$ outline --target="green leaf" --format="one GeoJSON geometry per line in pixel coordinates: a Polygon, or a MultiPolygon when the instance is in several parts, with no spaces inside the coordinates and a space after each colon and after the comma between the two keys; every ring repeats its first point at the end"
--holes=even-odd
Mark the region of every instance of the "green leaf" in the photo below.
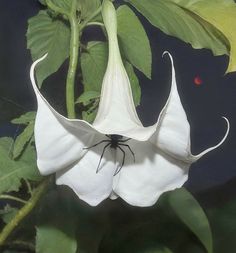
{"type": "MultiPolygon", "coordinates": [[[[81,13],[81,18],[84,19],[85,19],[91,16],[101,5],[101,1],[99,0],[78,0],[78,9],[81,13]]],[[[94,21],[94,19],[90,20],[93,21],[94,21]]]]}
{"type": "MultiPolygon", "coordinates": [[[[228,41],[229,46],[230,44],[230,58],[227,73],[229,72],[236,71],[236,32],[235,34],[236,26],[236,3],[232,0],[212,0],[206,1],[200,0],[196,1],[192,0],[191,1],[181,0],[170,0],[173,2],[193,13],[204,20],[209,23],[222,33],[222,35],[220,38],[224,36],[228,41]]],[[[224,52],[227,53],[229,52],[224,52]]]]}
{"type": "Polygon", "coordinates": [[[25,128],[23,132],[17,137],[14,143],[13,154],[13,159],[15,159],[19,157],[22,153],[23,152],[25,147],[29,142],[33,135],[34,129],[34,122],[30,122],[25,128]]]}
{"type": "Polygon", "coordinates": [[[37,226],[36,247],[36,253],[76,253],[77,245],[75,238],[71,237],[71,236],[61,229],[57,228],[56,226],[50,225],[42,225],[38,227],[37,226]]]}
{"type": "Polygon", "coordinates": [[[132,65],[130,63],[126,62],[125,63],[125,67],[130,81],[133,97],[134,102],[135,106],[138,106],[140,104],[141,96],[141,89],[139,83],[139,81],[134,71],[134,69],[132,65]]]}
{"type": "Polygon", "coordinates": [[[29,19],[29,24],[27,34],[27,48],[30,49],[33,60],[36,60],[48,52],[47,58],[41,63],[39,65],[36,70],[36,76],[38,83],[39,87],[41,87],[43,80],[53,73],[57,71],[62,64],[69,55],[70,33],[69,27],[62,21],[58,19],[53,19],[47,11],[40,11],[37,15],[29,19]]]}
{"type": "Polygon", "coordinates": [[[38,0],[42,5],[46,5],[46,4],[45,0],[38,0]]]}
{"type": "MultiPolygon", "coordinates": [[[[190,8],[195,3],[196,5],[201,2],[201,11],[206,12],[205,8],[208,10],[207,14],[216,20],[228,20],[230,18],[228,29],[236,22],[232,22],[233,17],[229,11],[224,17],[223,15],[219,18],[220,13],[216,13],[216,7],[213,8],[212,2],[218,2],[213,0],[209,1],[197,0],[192,1],[170,0],[125,0],[130,3],[151,22],[150,23],[169,35],[174,36],[192,45],[192,47],[197,49],[206,48],[210,49],[214,55],[229,54],[228,43],[222,31],[221,32],[213,26],[215,25],[210,23],[210,19],[205,19],[193,12],[190,8]],[[182,2],[187,3],[180,6],[182,2]]],[[[222,8],[218,0],[219,9],[222,8]]]]}
{"type": "Polygon", "coordinates": [[[140,253],[174,253],[169,249],[165,247],[161,246],[159,247],[154,247],[154,248],[143,252],[143,251],[138,252],[140,253]]]}
{"type": "Polygon", "coordinates": [[[76,253],[77,247],[76,232],[78,225],[78,218],[80,217],[73,206],[74,202],[78,203],[78,198],[72,198],[71,195],[61,191],[56,190],[52,190],[47,193],[43,198],[41,204],[41,209],[37,212],[38,220],[36,235],[36,253],[76,253]]]}
{"type": "Polygon", "coordinates": [[[131,9],[127,6],[123,5],[123,6],[119,7],[117,11],[118,33],[119,40],[122,51],[129,62],[138,69],[142,72],[149,78],[151,78],[152,58],[150,45],[149,40],[143,27],[141,23],[137,17],[131,9]]]}
{"type": "Polygon", "coordinates": [[[81,103],[85,106],[89,104],[90,103],[92,102],[90,101],[96,99],[100,97],[100,93],[96,91],[87,91],[83,93],[82,93],[80,97],[76,100],[76,103],[81,103]]]}
{"type": "MultiPolygon", "coordinates": [[[[236,212],[236,200],[235,195],[229,196],[221,199],[223,200],[216,203],[216,207],[212,208],[207,211],[212,227],[213,234],[214,248],[214,253],[229,253],[236,252],[236,242],[235,238],[236,230],[236,220],[235,216],[236,212]]],[[[219,194],[220,192],[220,196],[225,196],[230,186],[234,188],[235,184],[235,180],[230,181],[226,183],[228,184],[223,185],[219,188],[216,187],[217,190],[210,193],[219,194]]]]}
{"type": "Polygon", "coordinates": [[[106,69],[108,58],[108,52],[107,43],[101,42],[89,42],[88,44],[87,51],[82,53],[81,58],[81,65],[83,78],[84,90],[87,91],[96,91],[100,93],[103,79],[106,69]]]}
{"type": "Polygon", "coordinates": [[[206,248],[208,253],[213,253],[213,245],[211,229],[206,215],[201,207],[195,198],[185,189],[181,188],[170,193],[168,199],[170,205],[175,212],[179,218],[197,237],[206,248]]]}
{"type": "Polygon", "coordinates": [[[12,145],[13,141],[11,138],[7,138],[3,137],[5,138],[0,138],[0,194],[4,192],[14,191],[18,191],[21,184],[21,179],[26,179],[38,181],[42,178],[39,174],[36,163],[36,153],[34,147],[28,145],[24,152],[19,160],[15,161],[10,158],[10,152],[12,145]]]}
{"type": "MultiPolygon", "coordinates": [[[[50,2],[54,4],[53,5],[60,9],[60,11],[61,9],[63,14],[65,12],[69,14],[71,10],[72,0],[47,0],[50,4],[50,2]]],[[[46,3],[46,0],[45,1],[46,3]]]]}
{"type": "Polygon", "coordinates": [[[88,121],[86,122],[92,123],[95,119],[97,112],[97,107],[96,109],[91,111],[92,112],[88,111],[84,111],[82,112],[82,116],[83,120],[88,121]]]}
{"type": "Polygon", "coordinates": [[[11,123],[16,124],[22,124],[26,125],[32,121],[34,121],[36,116],[36,112],[32,111],[30,112],[28,112],[15,119],[11,120],[11,123]]]}
{"type": "MultiPolygon", "coordinates": [[[[19,251],[15,251],[15,250],[4,250],[3,253],[20,253],[19,251]]],[[[21,252],[21,253],[23,253],[21,252]]]]}
{"type": "Polygon", "coordinates": [[[15,216],[18,211],[18,209],[10,206],[10,205],[7,204],[2,211],[1,209],[0,211],[0,215],[3,220],[6,224],[10,222],[13,217],[15,216]]]}

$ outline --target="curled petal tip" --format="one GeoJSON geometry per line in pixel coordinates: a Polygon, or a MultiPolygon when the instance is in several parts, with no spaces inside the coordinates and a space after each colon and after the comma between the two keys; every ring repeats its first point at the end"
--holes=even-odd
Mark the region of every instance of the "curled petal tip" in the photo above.
{"type": "Polygon", "coordinates": [[[228,136],[230,128],[230,124],[228,119],[226,117],[222,116],[222,118],[226,121],[227,127],[227,128],[226,132],[224,136],[220,142],[214,146],[209,148],[197,155],[193,156],[193,160],[195,161],[202,157],[202,156],[215,149],[222,145],[228,136]]]}
{"type": "Polygon", "coordinates": [[[34,76],[34,72],[35,68],[39,62],[43,61],[47,56],[49,54],[47,53],[45,54],[41,57],[39,59],[35,60],[31,66],[30,71],[30,77],[33,87],[33,88],[37,90],[37,87],[36,82],[34,76]]]}
{"type": "Polygon", "coordinates": [[[167,53],[169,55],[171,54],[167,51],[165,51],[162,53],[162,57],[164,57],[167,53]]]}
{"type": "Polygon", "coordinates": [[[227,129],[225,135],[222,140],[218,145],[221,145],[225,140],[228,136],[230,128],[230,123],[228,119],[229,118],[227,118],[223,116],[221,117],[226,121],[227,127],[227,129]]]}
{"type": "Polygon", "coordinates": [[[173,59],[171,54],[169,53],[171,52],[165,51],[164,51],[162,55],[163,58],[165,55],[168,55],[171,61],[171,62],[173,66],[173,59]]]}

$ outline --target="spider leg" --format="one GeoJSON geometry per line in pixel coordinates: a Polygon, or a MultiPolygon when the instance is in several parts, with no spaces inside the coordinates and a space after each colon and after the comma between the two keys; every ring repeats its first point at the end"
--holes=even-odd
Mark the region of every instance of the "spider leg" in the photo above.
{"type": "Polygon", "coordinates": [[[82,148],[85,149],[89,149],[94,147],[105,142],[110,142],[110,140],[103,140],[89,147],[82,148]]]}
{"type": "Polygon", "coordinates": [[[110,139],[112,139],[111,136],[106,134],[105,136],[109,138],[110,139]]]}
{"type": "Polygon", "coordinates": [[[118,147],[123,154],[123,157],[121,166],[116,170],[113,176],[116,176],[121,170],[124,164],[125,160],[125,152],[121,147],[117,146],[117,149],[118,147]]]}
{"type": "Polygon", "coordinates": [[[106,149],[110,144],[110,142],[104,146],[100,159],[97,167],[96,172],[97,174],[99,172],[99,168],[101,163],[101,161],[104,155],[106,149]]]}
{"type": "Polygon", "coordinates": [[[135,164],[135,154],[134,153],[128,144],[123,144],[123,143],[118,145],[127,147],[133,156],[134,162],[135,164]]]}

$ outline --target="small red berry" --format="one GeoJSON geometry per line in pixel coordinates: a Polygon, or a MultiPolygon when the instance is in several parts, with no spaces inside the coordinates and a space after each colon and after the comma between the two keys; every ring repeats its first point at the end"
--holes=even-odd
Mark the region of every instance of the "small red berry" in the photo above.
{"type": "Polygon", "coordinates": [[[194,83],[196,86],[200,86],[203,82],[200,76],[196,76],[194,79],[194,83]]]}

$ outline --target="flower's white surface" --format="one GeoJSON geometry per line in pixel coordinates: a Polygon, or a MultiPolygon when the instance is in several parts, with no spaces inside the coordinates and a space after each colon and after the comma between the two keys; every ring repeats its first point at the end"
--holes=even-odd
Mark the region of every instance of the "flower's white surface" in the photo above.
{"type": "Polygon", "coordinates": [[[156,124],[150,127],[143,127],[137,115],[134,105],[129,81],[121,59],[117,40],[115,11],[113,5],[108,1],[104,1],[103,10],[103,15],[109,41],[109,59],[106,73],[104,77],[101,98],[97,117],[92,125],[82,120],[72,119],[67,119],[54,110],[38,90],[34,77],[34,70],[37,64],[47,56],[45,56],[33,63],[30,73],[32,84],[37,98],[38,108],[35,125],[35,140],[37,152],[37,162],[40,172],[44,175],[56,173],[56,183],[60,185],[67,185],[82,199],[94,207],[108,197],[115,198],[119,196],[132,205],[141,206],[149,206],[154,204],[162,193],[182,186],[187,179],[189,166],[203,155],[221,145],[227,136],[229,129],[229,121],[225,119],[228,127],[225,135],[220,143],[196,156],[192,155],[190,149],[190,127],[184,110],[180,100],[176,84],[174,65],[171,56],[172,68],[172,82],[170,94],[166,104],[163,109],[156,124]],[[127,143],[135,154],[135,163],[133,157],[127,147],[122,147],[126,150],[125,163],[122,169],[117,175],[113,176],[122,159],[122,154],[119,149],[107,148],[98,173],[96,173],[99,160],[105,143],[99,145],[90,149],[83,149],[107,138],[104,134],[117,134],[132,138],[127,143]]]}
{"type": "Polygon", "coordinates": [[[148,139],[155,131],[156,125],[144,128],[137,115],[134,104],[129,79],[121,59],[117,36],[117,27],[116,12],[111,2],[107,1],[104,1],[102,15],[103,13],[103,20],[107,31],[109,46],[109,56],[107,68],[104,78],[102,87],[101,96],[98,112],[93,125],[99,132],[109,134],[116,134],[132,138],[143,141],[148,139]]]}

